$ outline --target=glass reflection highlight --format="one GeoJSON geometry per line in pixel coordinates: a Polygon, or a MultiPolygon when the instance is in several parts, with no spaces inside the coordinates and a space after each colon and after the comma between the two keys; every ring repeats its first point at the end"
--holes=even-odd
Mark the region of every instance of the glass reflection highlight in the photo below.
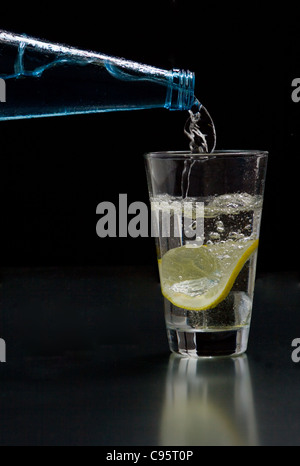
{"type": "Polygon", "coordinates": [[[202,359],[185,358],[172,354],[169,361],[166,384],[166,393],[161,420],[160,445],[203,446],[254,446],[259,444],[251,381],[248,360],[246,354],[238,358],[222,359],[202,359]]]}

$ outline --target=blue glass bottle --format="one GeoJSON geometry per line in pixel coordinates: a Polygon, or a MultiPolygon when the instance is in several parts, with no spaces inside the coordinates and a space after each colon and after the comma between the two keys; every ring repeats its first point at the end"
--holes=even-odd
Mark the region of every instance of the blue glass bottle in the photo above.
{"type": "Polygon", "coordinates": [[[176,70],[168,71],[123,59],[52,43],[0,30],[0,120],[102,112],[157,108],[166,108],[170,110],[190,110],[196,100],[194,95],[195,77],[192,72],[176,70]]]}

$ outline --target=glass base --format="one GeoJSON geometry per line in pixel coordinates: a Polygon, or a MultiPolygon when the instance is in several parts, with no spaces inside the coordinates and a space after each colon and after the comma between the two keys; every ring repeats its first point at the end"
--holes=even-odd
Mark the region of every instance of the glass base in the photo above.
{"type": "Polygon", "coordinates": [[[186,357],[231,357],[243,354],[247,349],[249,333],[249,327],[243,327],[236,329],[212,331],[191,331],[187,332],[174,329],[167,329],[168,338],[170,349],[173,352],[186,357]]]}

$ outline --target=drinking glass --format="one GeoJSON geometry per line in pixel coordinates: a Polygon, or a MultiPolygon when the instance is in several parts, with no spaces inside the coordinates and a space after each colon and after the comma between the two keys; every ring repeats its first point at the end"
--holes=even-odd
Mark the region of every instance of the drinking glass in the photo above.
{"type": "Polygon", "coordinates": [[[239,355],[247,350],[253,303],[257,257],[268,153],[259,151],[219,151],[209,154],[195,154],[187,152],[160,152],[145,154],[146,168],[151,206],[152,229],[151,234],[155,237],[161,286],[165,304],[165,318],[170,351],[186,356],[195,357],[219,357],[239,355]]]}

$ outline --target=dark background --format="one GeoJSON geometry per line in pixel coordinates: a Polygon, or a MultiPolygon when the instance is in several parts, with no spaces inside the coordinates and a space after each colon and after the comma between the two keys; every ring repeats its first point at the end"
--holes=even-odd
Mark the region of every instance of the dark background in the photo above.
{"type": "MultiPolygon", "coordinates": [[[[33,4],[15,7],[1,6],[0,28],[130,59],[168,69],[175,68],[190,69],[196,73],[196,95],[209,110],[216,124],[218,149],[253,149],[268,150],[270,154],[260,252],[259,271],[298,270],[298,200],[300,140],[300,104],[291,102],[292,80],[300,75],[299,38],[297,14],[291,5],[272,5],[266,13],[260,2],[242,3],[237,7],[227,4],[220,7],[219,3],[183,0],[161,0],[157,1],[81,3],[66,5],[61,3],[33,4]]],[[[96,206],[103,201],[118,202],[118,193],[128,193],[128,202],[148,200],[143,154],[148,151],[185,149],[189,146],[182,130],[188,114],[161,110],[126,112],[1,122],[0,137],[0,158],[1,264],[5,266],[25,266],[155,264],[154,240],[150,238],[101,239],[96,236],[96,206]]]]}

